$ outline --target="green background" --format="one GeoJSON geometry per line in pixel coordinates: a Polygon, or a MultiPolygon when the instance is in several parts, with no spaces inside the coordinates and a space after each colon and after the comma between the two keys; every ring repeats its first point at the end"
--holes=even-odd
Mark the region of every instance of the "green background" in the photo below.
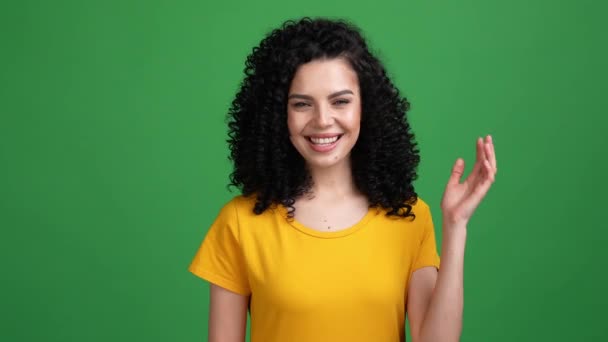
{"type": "Polygon", "coordinates": [[[203,341],[207,332],[208,285],[185,270],[221,206],[235,194],[227,191],[229,167],[224,116],[241,79],[245,57],[267,32],[285,20],[307,15],[347,18],[361,27],[397,85],[413,104],[410,119],[423,153],[416,189],[434,211],[436,228],[441,228],[439,202],[454,159],[464,157],[470,171],[475,153],[475,138],[485,134],[494,135],[499,170],[497,180],[470,223],[465,264],[465,314],[462,341],[596,341],[608,339],[605,322],[607,259],[603,250],[608,238],[606,219],[606,154],[607,6],[601,1],[333,1],[310,0],[297,2],[111,1],[39,1],[3,2],[0,6],[1,69],[0,168],[0,256],[2,261],[0,341],[203,341]]]}

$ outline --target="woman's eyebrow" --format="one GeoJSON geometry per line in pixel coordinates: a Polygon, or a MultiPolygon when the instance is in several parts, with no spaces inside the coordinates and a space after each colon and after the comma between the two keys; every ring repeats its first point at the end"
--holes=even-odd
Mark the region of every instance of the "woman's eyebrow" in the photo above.
{"type": "Polygon", "coordinates": [[[328,100],[329,99],[342,95],[347,94],[353,94],[352,90],[346,89],[344,90],[343,90],[333,93],[328,96],[328,100]]]}
{"type": "MultiPolygon", "coordinates": [[[[351,90],[347,89],[346,90],[342,90],[331,94],[326,98],[330,99],[341,95],[348,94],[354,94],[351,90]]],[[[298,94],[292,94],[288,96],[288,99],[296,98],[307,99],[305,100],[310,100],[314,99],[312,97],[308,95],[298,94]]]]}

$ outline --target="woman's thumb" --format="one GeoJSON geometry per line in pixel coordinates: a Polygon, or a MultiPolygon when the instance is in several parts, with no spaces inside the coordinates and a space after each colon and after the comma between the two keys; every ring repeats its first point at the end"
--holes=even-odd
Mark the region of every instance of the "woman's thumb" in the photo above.
{"type": "Polygon", "coordinates": [[[462,158],[458,158],[455,163],[452,169],[452,171],[448,184],[452,185],[453,184],[459,184],[463,174],[464,170],[464,161],[462,158]]]}

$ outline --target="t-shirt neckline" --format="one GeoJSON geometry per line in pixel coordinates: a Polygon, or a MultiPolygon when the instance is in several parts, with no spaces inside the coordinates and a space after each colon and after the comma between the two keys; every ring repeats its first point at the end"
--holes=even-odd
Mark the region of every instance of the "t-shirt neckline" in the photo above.
{"type": "Polygon", "coordinates": [[[337,231],[332,231],[326,232],[311,228],[305,225],[293,218],[287,218],[288,209],[283,206],[280,206],[282,210],[280,210],[282,218],[285,219],[290,226],[303,233],[314,237],[328,239],[344,237],[353,234],[361,229],[374,217],[380,212],[377,208],[369,207],[366,213],[358,222],[351,226],[337,231]]]}

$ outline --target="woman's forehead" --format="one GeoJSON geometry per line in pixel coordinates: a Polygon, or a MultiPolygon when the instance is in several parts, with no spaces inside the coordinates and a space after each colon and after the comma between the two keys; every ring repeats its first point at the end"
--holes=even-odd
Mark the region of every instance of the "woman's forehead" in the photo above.
{"type": "Polygon", "coordinates": [[[345,90],[349,90],[354,94],[358,93],[358,80],[357,75],[348,62],[341,58],[329,59],[315,60],[300,66],[297,70],[292,81],[290,89],[290,94],[295,93],[311,95],[315,94],[322,95],[328,95],[345,90]]]}

